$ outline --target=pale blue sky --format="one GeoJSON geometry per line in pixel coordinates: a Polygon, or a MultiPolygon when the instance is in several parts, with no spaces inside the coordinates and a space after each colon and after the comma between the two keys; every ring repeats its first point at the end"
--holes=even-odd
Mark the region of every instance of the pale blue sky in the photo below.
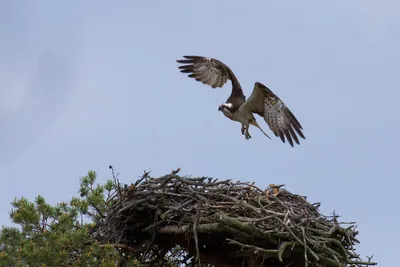
{"type": "MultiPolygon", "coordinates": [[[[145,170],[152,170],[153,176],[162,175],[178,167],[182,167],[182,174],[199,175],[254,181],[262,188],[270,183],[285,184],[288,190],[307,196],[311,202],[322,202],[321,212],[328,214],[335,210],[347,221],[357,221],[361,243],[358,252],[364,255],[374,254],[381,266],[394,266],[397,261],[398,241],[400,237],[398,203],[399,172],[398,159],[400,126],[398,117],[400,44],[400,4],[395,1],[350,0],[330,1],[179,1],[120,1],[114,5],[101,1],[70,1],[65,3],[44,1],[0,1],[0,91],[0,166],[4,190],[0,197],[0,222],[8,225],[11,199],[24,196],[32,199],[39,193],[54,204],[77,195],[79,180],[90,168],[98,173],[100,182],[110,177],[108,165],[113,164],[125,182],[133,181],[145,170]],[[274,137],[270,140],[253,128],[250,142],[240,134],[240,125],[225,118],[217,109],[230,94],[230,84],[217,91],[188,78],[178,70],[176,60],[184,55],[196,55],[216,57],[231,67],[240,81],[247,96],[251,94],[255,80],[264,83],[283,99],[302,124],[307,139],[294,148],[274,137]]],[[[271,134],[266,124],[260,118],[261,126],[271,134]]]]}

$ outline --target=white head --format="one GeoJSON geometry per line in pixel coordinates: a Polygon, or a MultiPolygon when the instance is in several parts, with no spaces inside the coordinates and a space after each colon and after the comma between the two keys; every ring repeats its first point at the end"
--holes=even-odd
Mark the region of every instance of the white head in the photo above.
{"type": "Polygon", "coordinates": [[[218,111],[222,111],[225,116],[232,119],[233,115],[231,111],[232,107],[233,109],[233,104],[231,103],[224,103],[220,105],[219,104],[218,111]]]}

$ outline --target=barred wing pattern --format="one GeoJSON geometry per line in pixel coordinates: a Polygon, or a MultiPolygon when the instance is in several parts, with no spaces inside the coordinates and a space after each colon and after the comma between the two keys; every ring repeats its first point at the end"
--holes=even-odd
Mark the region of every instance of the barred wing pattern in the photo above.
{"type": "Polygon", "coordinates": [[[187,77],[193,78],[197,81],[201,82],[210,86],[213,88],[222,87],[226,83],[228,79],[231,79],[229,69],[226,65],[219,61],[215,59],[207,57],[195,56],[184,56],[185,60],[177,60],[178,63],[189,64],[187,65],[183,65],[178,67],[182,73],[190,73],[187,77]]]}
{"type": "Polygon", "coordinates": [[[293,148],[294,142],[299,144],[298,134],[302,139],[306,139],[302,131],[302,126],[294,115],[279,97],[272,92],[269,88],[258,82],[256,82],[252,94],[247,101],[243,104],[241,108],[248,109],[264,118],[264,119],[273,133],[285,143],[285,138],[293,148]]]}

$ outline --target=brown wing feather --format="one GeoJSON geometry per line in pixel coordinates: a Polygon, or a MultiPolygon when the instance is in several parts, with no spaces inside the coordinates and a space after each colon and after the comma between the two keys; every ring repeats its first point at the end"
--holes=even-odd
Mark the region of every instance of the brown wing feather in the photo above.
{"type": "Polygon", "coordinates": [[[298,136],[304,139],[306,139],[302,131],[302,127],[298,120],[280,98],[272,92],[269,88],[258,82],[256,82],[254,88],[253,93],[242,107],[248,109],[264,118],[269,127],[274,134],[281,139],[284,144],[286,139],[293,148],[294,142],[300,144],[298,136]]]}
{"type": "Polygon", "coordinates": [[[196,56],[184,56],[185,60],[177,60],[178,63],[187,64],[178,67],[182,73],[189,73],[188,77],[193,78],[197,81],[201,82],[210,86],[213,88],[222,87],[227,81],[230,77],[228,67],[221,62],[215,59],[211,58],[196,56]]]}
{"type": "Polygon", "coordinates": [[[241,104],[245,101],[245,97],[243,91],[239,82],[234,74],[230,68],[226,65],[220,61],[214,58],[198,56],[182,56],[186,59],[177,60],[178,63],[185,64],[178,67],[182,73],[188,73],[188,77],[193,78],[197,81],[201,82],[212,87],[212,88],[223,87],[225,83],[230,79],[232,83],[232,90],[231,95],[228,99],[228,101],[231,100],[236,103],[241,104]]]}
{"type": "Polygon", "coordinates": [[[283,143],[286,139],[293,148],[293,141],[300,145],[299,140],[295,133],[296,132],[301,138],[306,139],[302,131],[302,127],[298,120],[284,103],[284,102],[269,89],[265,86],[261,85],[260,87],[263,89],[264,95],[264,109],[262,114],[259,114],[265,119],[269,126],[276,136],[279,136],[283,143]]]}

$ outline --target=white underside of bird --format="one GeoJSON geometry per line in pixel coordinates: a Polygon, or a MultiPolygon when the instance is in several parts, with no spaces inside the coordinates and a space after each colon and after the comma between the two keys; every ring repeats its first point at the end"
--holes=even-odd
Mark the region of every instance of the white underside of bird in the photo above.
{"type": "MultiPolygon", "coordinates": [[[[251,138],[249,131],[250,124],[256,127],[266,136],[271,139],[263,130],[259,125],[256,120],[253,113],[251,111],[244,109],[241,106],[236,112],[232,114],[228,109],[222,109],[222,113],[228,118],[234,121],[240,122],[242,126],[241,131],[243,135],[245,135],[246,140],[251,138]]],[[[225,103],[221,105],[226,107],[231,108],[233,104],[229,103],[225,103]]]]}

